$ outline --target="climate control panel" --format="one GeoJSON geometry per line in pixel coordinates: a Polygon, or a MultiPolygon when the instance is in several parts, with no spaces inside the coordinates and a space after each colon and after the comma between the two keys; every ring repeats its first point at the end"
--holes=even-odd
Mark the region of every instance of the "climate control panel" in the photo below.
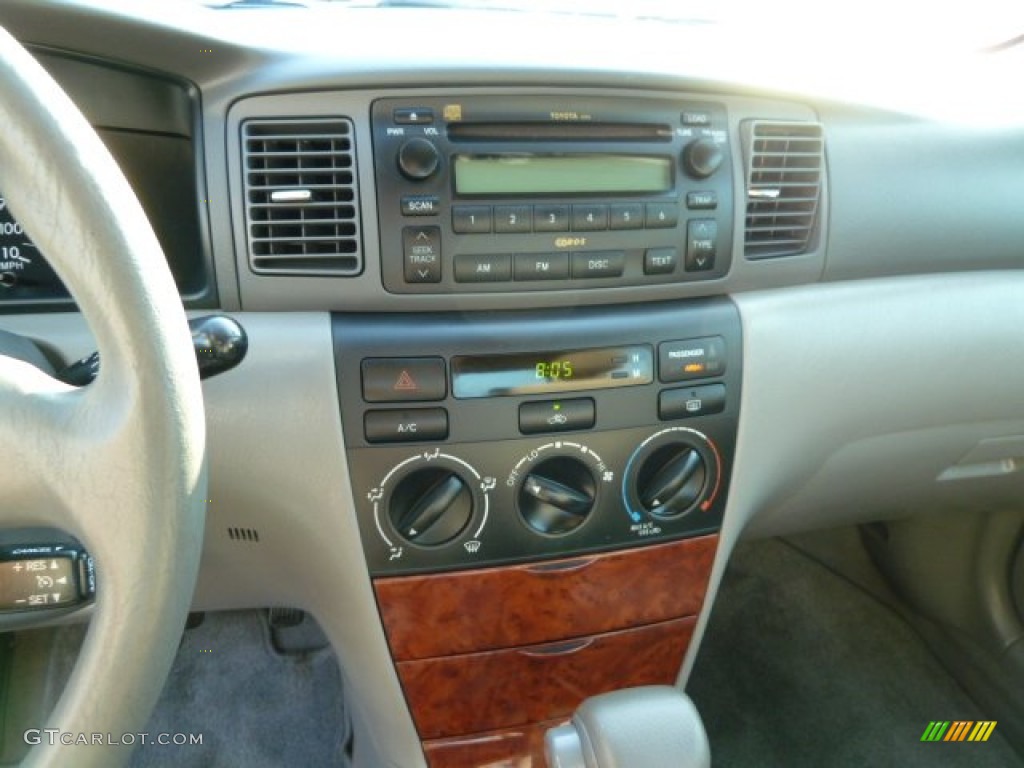
{"type": "Polygon", "coordinates": [[[430,316],[335,316],[334,329],[338,379],[351,478],[364,546],[372,575],[427,572],[560,557],[710,533],[721,527],[735,443],[741,383],[740,331],[736,308],[726,299],[687,303],[616,309],[430,316]]]}

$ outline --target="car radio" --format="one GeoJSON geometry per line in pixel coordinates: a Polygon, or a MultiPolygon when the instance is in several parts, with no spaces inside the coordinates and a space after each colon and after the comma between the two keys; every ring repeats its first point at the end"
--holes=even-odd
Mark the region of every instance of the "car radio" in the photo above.
{"type": "Polygon", "coordinates": [[[373,103],[372,120],[384,287],[394,293],[437,293],[575,289],[716,279],[727,274],[731,257],[732,185],[726,113],[721,104],[656,98],[593,98],[477,95],[449,98],[432,96],[382,99],[373,103]]]}

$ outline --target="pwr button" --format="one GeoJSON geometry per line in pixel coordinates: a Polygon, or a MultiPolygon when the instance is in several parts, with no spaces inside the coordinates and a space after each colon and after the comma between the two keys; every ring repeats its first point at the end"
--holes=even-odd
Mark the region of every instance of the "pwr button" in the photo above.
{"type": "Polygon", "coordinates": [[[427,357],[425,358],[367,358],[362,361],[362,389],[364,399],[369,402],[433,401],[443,400],[447,394],[446,379],[446,368],[444,359],[439,357],[427,357]]]}

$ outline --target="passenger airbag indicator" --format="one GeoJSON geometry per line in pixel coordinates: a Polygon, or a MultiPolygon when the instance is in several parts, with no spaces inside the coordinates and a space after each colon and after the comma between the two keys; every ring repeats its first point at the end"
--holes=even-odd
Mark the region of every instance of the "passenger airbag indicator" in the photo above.
{"type": "Polygon", "coordinates": [[[724,339],[718,336],[665,342],[659,345],[659,380],[666,383],[720,376],[725,372],[726,362],[726,352],[724,339]]]}

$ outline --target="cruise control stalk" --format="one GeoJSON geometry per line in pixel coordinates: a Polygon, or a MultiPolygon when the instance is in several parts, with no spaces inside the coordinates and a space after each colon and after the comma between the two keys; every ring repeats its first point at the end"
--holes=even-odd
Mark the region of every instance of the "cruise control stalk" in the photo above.
{"type": "MultiPolygon", "coordinates": [[[[235,367],[243,360],[248,348],[247,334],[237,321],[224,315],[210,315],[191,319],[189,324],[201,379],[206,379],[235,367]]],[[[57,379],[74,386],[84,386],[92,382],[98,374],[100,365],[99,352],[93,353],[67,366],[56,374],[57,379]]]]}

